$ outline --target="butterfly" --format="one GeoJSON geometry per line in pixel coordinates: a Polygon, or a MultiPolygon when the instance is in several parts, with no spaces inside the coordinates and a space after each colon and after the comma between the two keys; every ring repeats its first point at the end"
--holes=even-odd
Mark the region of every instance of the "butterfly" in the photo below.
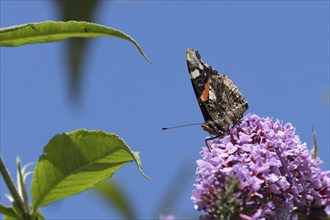
{"type": "Polygon", "coordinates": [[[237,86],[225,75],[219,73],[209,65],[202,61],[200,54],[195,50],[189,48],[186,53],[186,58],[191,81],[197,100],[205,121],[202,125],[203,129],[211,134],[219,136],[229,131],[230,127],[243,117],[243,113],[248,109],[248,105],[237,86]]]}

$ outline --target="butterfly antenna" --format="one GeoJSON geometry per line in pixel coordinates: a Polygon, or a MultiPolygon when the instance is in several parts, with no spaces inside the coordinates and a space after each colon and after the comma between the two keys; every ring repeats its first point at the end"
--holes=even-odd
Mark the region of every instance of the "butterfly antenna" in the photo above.
{"type": "Polygon", "coordinates": [[[161,128],[161,130],[166,130],[178,128],[190,126],[200,125],[203,123],[193,123],[191,124],[179,125],[179,126],[165,127],[161,128]]]}

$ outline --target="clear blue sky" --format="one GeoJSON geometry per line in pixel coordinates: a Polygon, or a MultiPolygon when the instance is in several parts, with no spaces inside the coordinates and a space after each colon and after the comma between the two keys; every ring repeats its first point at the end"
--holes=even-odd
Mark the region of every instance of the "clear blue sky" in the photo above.
{"type": "MultiPolygon", "coordinates": [[[[133,150],[140,151],[144,170],[153,180],[149,181],[141,176],[133,163],[127,165],[112,177],[124,188],[140,218],[157,217],[162,200],[171,192],[178,195],[176,203],[171,202],[171,212],[178,217],[196,217],[200,214],[195,212],[190,197],[194,182],[195,162],[208,134],[198,126],[161,132],[160,127],[198,122],[203,120],[193,92],[186,66],[185,53],[188,47],[198,49],[204,60],[220,72],[229,76],[241,90],[249,103],[248,113],[276,118],[293,124],[302,140],[312,147],[311,126],[316,130],[320,158],[324,161],[323,169],[329,169],[329,105],[326,100],[329,93],[329,1],[323,1],[232,1],[168,1],[136,1],[129,2],[103,1],[98,9],[96,22],[124,31],[138,41],[152,63],[146,62],[131,43],[118,39],[104,37],[90,40],[89,53],[83,67],[84,77],[83,82],[82,103],[78,108],[69,103],[64,51],[65,43],[38,44],[14,48],[1,48],[1,153],[12,175],[16,176],[15,156],[19,155],[24,164],[38,159],[44,146],[54,134],[81,128],[98,129],[116,133],[123,138],[133,150]]],[[[118,217],[117,213],[89,191],[41,209],[47,219],[73,218],[80,219],[118,217]]],[[[1,1],[1,27],[45,20],[59,20],[58,12],[53,1],[1,1]]],[[[8,192],[1,178],[1,203],[5,201],[4,193],[8,192]]]]}

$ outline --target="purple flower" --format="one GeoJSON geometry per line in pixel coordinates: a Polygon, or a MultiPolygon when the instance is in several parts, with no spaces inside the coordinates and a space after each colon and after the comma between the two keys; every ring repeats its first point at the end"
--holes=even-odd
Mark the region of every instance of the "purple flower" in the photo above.
{"type": "Polygon", "coordinates": [[[290,123],[284,124],[278,120],[274,121],[270,118],[261,118],[253,113],[240,120],[226,135],[208,141],[211,152],[204,146],[201,152],[202,159],[197,161],[196,182],[191,198],[195,204],[195,210],[207,212],[200,219],[245,219],[249,220],[258,219],[285,219],[297,212],[302,215],[310,215],[315,208],[319,208],[329,210],[330,202],[330,171],[321,171],[320,167],[322,162],[319,158],[313,159],[313,154],[295,133],[295,129],[290,123]]]}

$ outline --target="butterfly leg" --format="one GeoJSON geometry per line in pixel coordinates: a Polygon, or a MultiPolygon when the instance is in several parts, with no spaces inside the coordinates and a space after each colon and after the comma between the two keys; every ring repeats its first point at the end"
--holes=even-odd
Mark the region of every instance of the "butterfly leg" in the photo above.
{"type": "Polygon", "coordinates": [[[205,143],[210,153],[211,151],[211,149],[209,145],[208,146],[208,141],[211,140],[216,139],[220,137],[223,137],[225,135],[223,134],[219,134],[215,136],[212,137],[212,134],[209,135],[211,136],[205,139],[205,143]]]}
{"type": "Polygon", "coordinates": [[[217,137],[218,136],[212,137],[210,133],[210,137],[209,137],[205,139],[205,143],[207,147],[209,152],[211,153],[211,149],[210,146],[209,146],[207,141],[211,140],[217,137]]]}
{"type": "Polygon", "coordinates": [[[220,124],[220,122],[216,122],[209,120],[202,124],[202,128],[210,134],[210,137],[206,138],[205,141],[207,147],[210,153],[211,151],[211,149],[208,144],[207,141],[215,139],[219,137],[223,136],[223,132],[217,127],[217,123],[220,124]],[[212,137],[212,134],[216,136],[212,137]]]}

